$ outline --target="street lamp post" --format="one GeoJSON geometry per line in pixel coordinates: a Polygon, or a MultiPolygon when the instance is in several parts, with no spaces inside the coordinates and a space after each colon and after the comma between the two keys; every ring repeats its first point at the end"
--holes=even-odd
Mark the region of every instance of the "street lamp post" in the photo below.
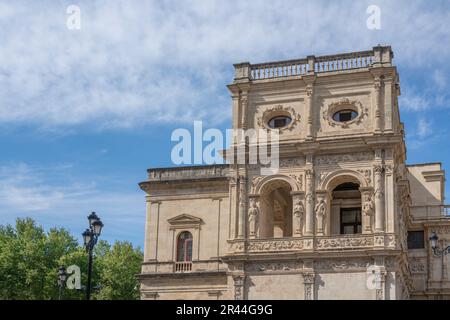
{"type": "Polygon", "coordinates": [[[88,261],[88,277],[86,289],[86,299],[90,301],[91,289],[92,274],[93,254],[93,249],[97,242],[103,228],[103,224],[98,216],[93,211],[88,217],[89,224],[89,228],[85,230],[82,234],[85,247],[88,252],[89,256],[88,261]]]}
{"type": "Polygon", "coordinates": [[[450,245],[445,248],[441,249],[437,247],[438,237],[436,233],[436,232],[433,231],[431,237],[430,235],[429,242],[430,240],[432,250],[435,256],[440,257],[441,257],[450,253],[450,245]]]}
{"type": "Polygon", "coordinates": [[[58,281],[59,291],[58,300],[61,300],[62,298],[62,294],[63,288],[66,282],[67,278],[66,268],[64,266],[60,266],[58,272],[58,281]]]}

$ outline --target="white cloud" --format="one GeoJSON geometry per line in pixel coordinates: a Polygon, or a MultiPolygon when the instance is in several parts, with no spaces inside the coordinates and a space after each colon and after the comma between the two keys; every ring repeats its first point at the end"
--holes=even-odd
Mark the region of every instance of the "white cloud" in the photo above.
{"type": "Polygon", "coordinates": [[[417,134],[419,138],[423,139],[429,136],[432,132],[431,126],[431,122],[422,118],[420,119],[419,119],[417,127],[417,134]]]}
{"type": "Polygon", "coordinates": [[[382,30],[367,30],[366,25],[368,1],[347,1],[337,3],[326,1],[225,1],[111,1],[78,1],[81,11],[81,31],[71,31],[66,28],[66,8],[70,3],[54,2],[18,1],[1,3],[0,13],[0,40],[2,44],[0,57],[0,123],[31,123],[41,127],[75,127],[86,124],[93,128],[128,127],[172,121],[186,122],[198,119],[220,122],[228,119],[230,112],[230,99],[225,87],[232,79],[232,63],[247,60],[254,62],[299,57],[309,54],[326,54],[367,49],[379,43],[392,44],[396,55],[396,63],[405,67],[416,67],[447,63],[450,47],[446,21],[450,21],[450,11],[445,1],[431,7],[428,2],[380,1],[382,30]]]}
{"type": "Polygon", "coordinates": [[[430,106],[430,102],[428,98],[424,95],[416,94],[417,90],[412,88],[409,88],[405,90],[407,93],[400,96],[399,99],[399,103],[400,107],[402,110],[413,111],[422,111],[428,109],[430,106]]]}
{"type": "Polygon", "coordinates": [[[441,90],[447,87],[447,77],[442,70],[439,69],[434,71],[433,76],[434,83],[435,83],[437,88],[441,90]]]}

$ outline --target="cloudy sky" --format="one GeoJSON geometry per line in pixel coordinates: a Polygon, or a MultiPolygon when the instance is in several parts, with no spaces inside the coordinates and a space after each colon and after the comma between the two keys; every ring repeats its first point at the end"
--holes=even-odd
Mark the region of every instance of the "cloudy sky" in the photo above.
{"type": "Polygon", "coordinates": [[[394,61],[400,72],[401,88],[400,106],[406,130],[409,163],[442,161],[445,169],[450,166],[450,85],[449,81],[450,35],[448,24],[450,20],[450,1],[287,1],[209,1],[141,1],[54,1],[4,1],[0,2],[0,224],[13,223],[16,217],[30,216],[46,227],[64,226],[78,236],[85,227],[87,214],[95,209],[106,223],[104,235],[108,240],[129,240],[138,246],[143,244],[145,207],[144,196],[136,184],[146,178],[146,169],[150,167],[170,166],[171,132],[176,128],[191,128],[194,120],[204,120],[204,126],[222,129],[230,127],[230,99],[225,85],[233,80],[233,63],[244,61],[259,62],[370,49],[377,44],[392,45],[395,55],[394,61]],[[366,25],[369,14],[365,11],[369,5],[378,5],[381,11],[381,30],[369,30],[366,25]],[[77,5],[80,9],[81,29],[69,29],[67,7],[77,5]]]}

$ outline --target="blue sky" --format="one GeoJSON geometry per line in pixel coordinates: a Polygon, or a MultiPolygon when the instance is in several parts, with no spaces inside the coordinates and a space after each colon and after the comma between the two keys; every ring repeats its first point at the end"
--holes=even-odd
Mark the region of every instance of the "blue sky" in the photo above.
{"type": "Polygon", "coordinates": [[[445,170],[450,166],[450,110],[449,83],[450,34],[448,24],[450,20],[450,1],[247,1],[66,1],[0,1],[0,224],[13,223],[16,217],[30,216],[46,227],[62,225],[78,236],[86,226],[86,216],[95,209],[105,222],[104,239],[130,240],[136,245],[143,244],[145,211],[144,194],[136,184],[146,179],[146,169],[150,167],[172,166],[170,152],[174,143],[169,140],[175,128],[192,129],[194,120],[202,120],[205,127],[224,129],[230,126],[231,102],[225,85],[233,80],[233,63],[244,61],[259,62],[369,49],[378,44],[393,45],[394,63],[398,67],[402,94],[400,98],[401,119],[405,123],[409,163],[441,161],[445,170]],[[81,11],[81,30],[69,30],[66,26],[67,6],[77,4],[81,11]],[[381,30],[368,30],[366,8],[372,4],[379,5],[381,12],[381,30]]]}

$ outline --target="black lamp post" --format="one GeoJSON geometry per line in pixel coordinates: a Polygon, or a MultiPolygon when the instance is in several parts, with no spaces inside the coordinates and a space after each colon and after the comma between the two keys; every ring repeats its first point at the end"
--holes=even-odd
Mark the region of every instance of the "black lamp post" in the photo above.
{"type": "Polygon", "coordinates": [[[88,217],[89,225],[89,229],[86,229],[82,234],[85,247],[89,254],[88,267],[88,277],[86,291],[86,299],[90,301],[91,289],[92,272],[93,254],[93,249],[98,240],[99,235],[100,236],[103,224],[98,216],[93,211],[88,217]]]}
{"type": "Polygon", "coordinates": [[[62,296],[62,292],[67,279],[67,276],[66,269],[64,266],[60,266],[58,272],[58,281],[59,291],[58,300],[61,300],[62,296]]]}
{"type": "Polygon", "coordinates": [[[435,234],[437,233],[433,231],[431,236],[430,236],[429,240],[431,244],[431,247],[435,256],[440,257],[441,257],[450,253],[450,246],[445,247],[447,248],[441,249],[437,247],[438,236],[435,234]]]}

